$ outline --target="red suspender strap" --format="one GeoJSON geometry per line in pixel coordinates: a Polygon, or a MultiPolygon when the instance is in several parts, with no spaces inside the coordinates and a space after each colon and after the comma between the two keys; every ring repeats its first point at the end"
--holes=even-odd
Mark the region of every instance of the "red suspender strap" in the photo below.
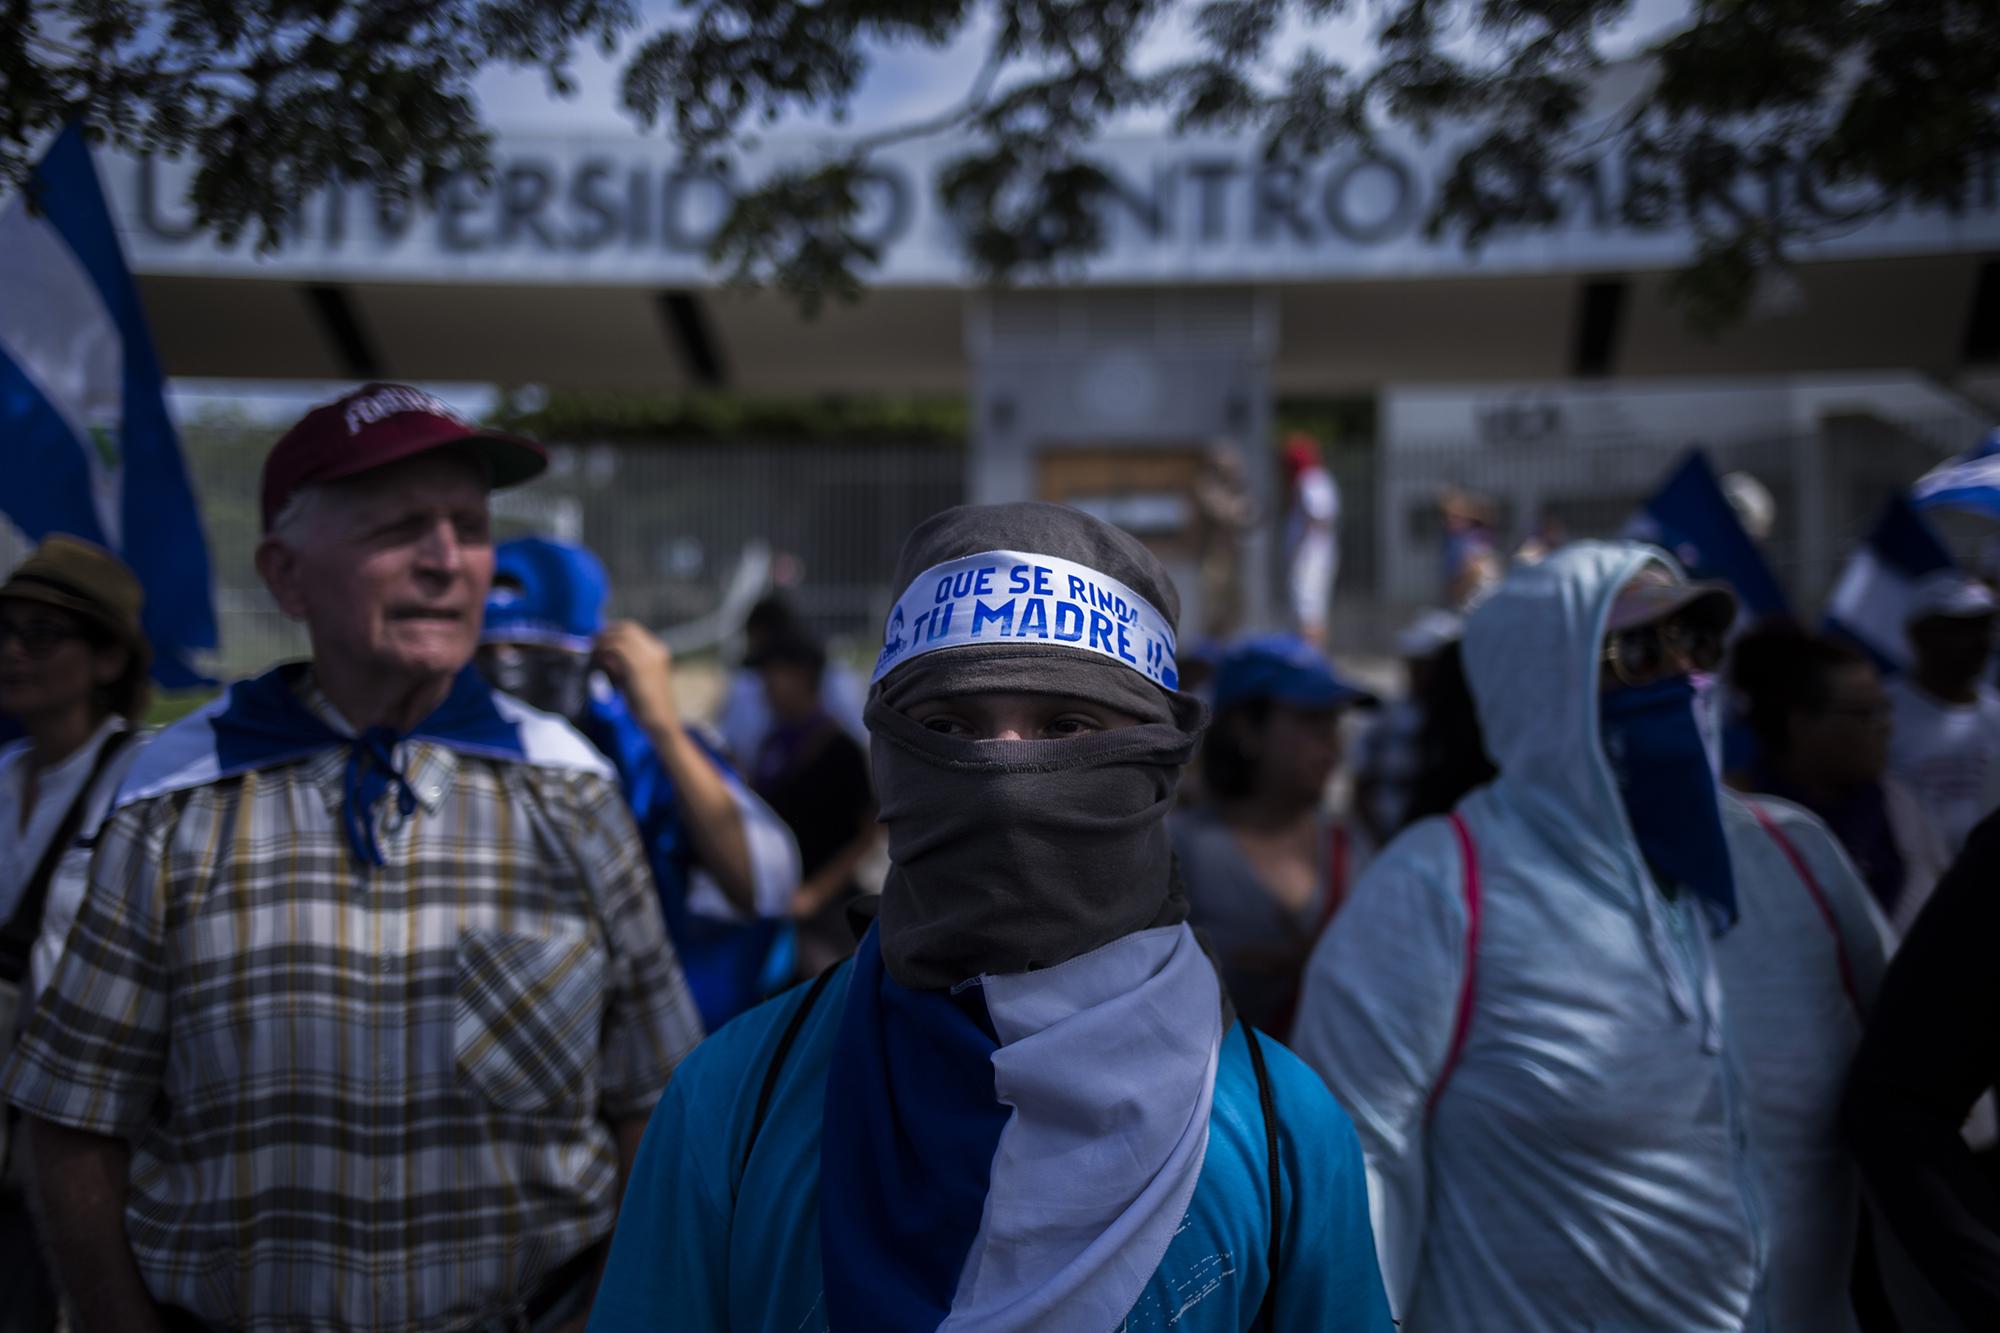
{"type": "Polygon", "coordinates": [[[1857,1015],[1861,1015],[1861,1006],[1848,955],[1832,908],[1817,877],[1798,848],[1766,810],[1754,802],[1744,801],[1760,825],[1786,856],[1814,903],[1832,938],[1842,985],[1857,1015]]]}
{"type": "Polygon", "coordinates": [[[1344,823],[1335,821],[1329,830],[1327,850],[1327,879],[1321,915],[1314,936],[1315,941],[1324,933],[1335,915],[1343,905],[1348,892],[1349,845],[1344,823]]]}
{"type": "Polygon", "coordinates": [[[1476,846],[1463,817],[1455,812],[1448,817],[1460,848],[1463,873],[1462,881],[1467,920],[1464,973],[1454,1019],[1453,1032],[1444,1063],[1427,1099],[1426,1116],[1434,1110],[1455,1070],[1466,1042],[1476,999],[1476,969],[1481,922],[1481,880],[1476,846]]]}
{"type": "MultiPolygon", "coordinates": [[[[1326,847],[1326,876],[1322,908],[1311,938],[1315,946],[1344,902],[1348,889],[1348,837],[1343,823],[1335,820],[1330,827],[1326,847]]],[[[1302,976],[1295,985],[1281,1026],[1272,1030],[1280,1035],[1289,1034],[1295,1022],[1303,983],[1302,976]]]]}
{"type": "Polygon", "coordinates": [[[1343,905],[1351,887],[1350,876],[1350,842],[1344,821],[1335,824],[1333,831],[1333,901],[1338,905],[1343,905]]]}

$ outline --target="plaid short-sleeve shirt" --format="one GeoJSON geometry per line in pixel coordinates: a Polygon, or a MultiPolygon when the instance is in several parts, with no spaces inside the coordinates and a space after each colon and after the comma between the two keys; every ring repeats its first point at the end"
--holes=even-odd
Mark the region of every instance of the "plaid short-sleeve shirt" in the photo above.
{"type": "Polygon", "coordinates": [[[431,742],[410,741],[397,756],[420,804],[403,820],[386,800],[376,816],[385,865],[366,869],[351,859],[339,816],[345,755],[337,751],[132,803],[106,824],[66,953],[0,1080],[0,1095],[30,1115],[133,1143],[126,1230],[153,1296],[221,1326],[263,1330],[442,1328],[505,1309],[610,1230],[616,1210],[617,1150],[605,1119],[644,1116],[701,1029],[668,939],[635,828],[615,784],[595,773],[465,755],[431,742]]]}

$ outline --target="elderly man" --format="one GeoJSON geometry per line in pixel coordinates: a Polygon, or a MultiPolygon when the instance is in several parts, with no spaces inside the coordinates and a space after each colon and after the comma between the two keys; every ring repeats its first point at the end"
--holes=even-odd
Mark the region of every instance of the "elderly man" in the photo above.
{"type": "Polygon", "coordinates": [[[486,492],[533,476],[545,463],[537,445],[473,429],[428,394],[373,384],[305,416],[265,460],[259,571],[282,609],[309,627],[313,658],[236,685],[214,705],[163,733],[135,768],[101,837],[71,943],[0,1082],[0,1092],[27,1115],[44,1233],[80,1330],[556,1329],[585,1316],[623,1177],[652,1104],[701,1032],[648,879],[644,853],[607,763],[566,724],[490,690],[470,668],[493,564],[486,492]]]}

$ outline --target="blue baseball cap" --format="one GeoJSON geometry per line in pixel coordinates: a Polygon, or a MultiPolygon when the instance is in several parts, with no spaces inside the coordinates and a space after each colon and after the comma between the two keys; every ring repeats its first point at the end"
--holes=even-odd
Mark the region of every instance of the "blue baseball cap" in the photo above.
{"type": "Polygon", "coordinates": [[[1378,701],[1372,693],[1338,675],[1327,660],[1302,638],[1292,634],[1272,633],[1248,637],[1233,644],[1221,660],[1214,681],[1213,709],[1220,712],[1238,704],[1266,700],[1307,711],[1349,705],[1374,706],[1378,701]]]}
{"type": "Polygon", "coordinates": [[[496,548],[494,584],[486,603],[482,641],[488,643],[530,643],[588,652],[604,625],[604,610],[609,591],[607,574],[598,558],[584,547],[535,537],[507,541],[496,548]]]}

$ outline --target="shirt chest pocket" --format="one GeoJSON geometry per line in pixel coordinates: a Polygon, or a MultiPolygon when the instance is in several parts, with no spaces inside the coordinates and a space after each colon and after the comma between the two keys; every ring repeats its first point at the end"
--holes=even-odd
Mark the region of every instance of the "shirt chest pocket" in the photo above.
{"type": "Polygon", "coordinates": [[[458,1072],[482,1098],[505,1111],[527,1114],[548,1113],[588,1098],[599,1047],[604,1005],[605,957],[583,930],[543,937],[490,931],[467,931],[460,937],[452,1040],[458,1072]]]}

